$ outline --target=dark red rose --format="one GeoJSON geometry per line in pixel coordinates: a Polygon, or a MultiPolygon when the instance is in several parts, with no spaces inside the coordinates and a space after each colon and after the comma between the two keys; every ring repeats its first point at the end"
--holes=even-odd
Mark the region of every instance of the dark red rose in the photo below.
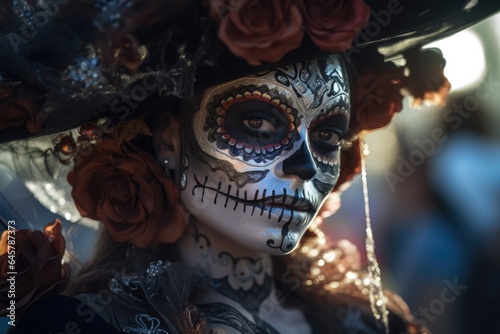
{"type": "Polygon", "coordinates": [[[29,132],[34,133],[38,133],[41,129],[41,128],[37,121],[36,117],[38,110],[37,104],[34,98],[26,94],[16,94],[8,87],[0,86],[0,131],[11,126],[19,126],[25,124],[29,132]]]}
{"type": "Polygon", "coordinates": [[[249,64],[257,66],[264,62],[277,62],[288,52],[299,47],[303,38],[302,17],[298,8],[293,0],[249,0],[239,2],[227,15],[222,18],[218,33],[219,37],[234,54],[246,60],[249,64]]]}
{"type": "Polygon", "coordinates": [[[403,97],[400,90],[405,86],[407,78],[404,75],[404,70],[393,65],[386,64],[385,68],[372,68],[367,70],[359,76],[357,83],[354,87],[352,94],[352,105],[353,105],[350,124],[350,128],[356,133],[365,130],[371,130],[381,128],[389,124],[395,112],[401,111],[403,97]]]}
{"type": "Polygon", "coordinates": [[[65,285],[70,273],[70,268],[68,264],[61,264],[65,248],[65,240],[61,233],[61,222],[57,220],[46,226],[44,232],[27,230],[9,231],[4,231],[0,243],[0,315],[4,316],[9,313],[7,308],[10,304],[8,293],[10,286],[9,278],[15,276],[15,307],[18,314],[23,311],[41,297],[59,293],[65,285]],[[9,249],[15,255],[15,271],[10,268],[9,249]],[[15,236],[15,244],[11,245],[14,249],[9,248],[9,240],[14,240],[8,236],[15,236]],[[15,275],[6,274],[9,272],[18,272],[15,275]]]}
{"type": "Polygon", "coordinates": [[[79,133],[82,138],[82,140],[91,141],[97,140],[100,136],[101,134],[96,122],[92,121],[88,122],[86,122],[80,125],[78,129],[79,133]]]}
{"type": "Polygon", "coordinates": [[[444,75],[444,69],[446,62],[439,49],[433,49],[417,49],[406,53],[405,56],[407,62],[406,65],[410,71],[407,88],[413,99],[412,104],[419,107],[422,103],[444,106],[451,88],[451,84],[444,75]]]}
{"type": "Polygon", "coordinates": [[[160,242],[175,242],[181,235],[185,227],[178,205],[179,201],[179,190],[175,184],[166,174],[154,157],[130,144],[119,145],[117,141],[107,138],[97,145],[92,146],[92,153],[83,158],[81,162],[68,176],[68,180],[72,187],[72,196],[78,209],[82,215],[102,222],[106,227],[114,239],[120,242],[129,242],[140,248],[155,248],[160,242]]]}
{"type": "Polygon", "coordinates": [[[328,52],[336,52],[345,51],[349,49],[355,36],[366,24],[370,15],[370,7],[361,0],[300,0],[299,2],[304,19],[304,25],[308,34],[316,45],[321,49],[328,52]]]}

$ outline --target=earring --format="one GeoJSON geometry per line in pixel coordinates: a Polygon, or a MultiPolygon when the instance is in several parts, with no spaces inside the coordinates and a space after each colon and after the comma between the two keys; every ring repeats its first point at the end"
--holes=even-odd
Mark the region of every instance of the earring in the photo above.
{"type": "Polygon", "coordinates": [[[167,160],[166,158],[163,162],[165,166],[167,166],[169,162],[168,158],[167,160]]]}

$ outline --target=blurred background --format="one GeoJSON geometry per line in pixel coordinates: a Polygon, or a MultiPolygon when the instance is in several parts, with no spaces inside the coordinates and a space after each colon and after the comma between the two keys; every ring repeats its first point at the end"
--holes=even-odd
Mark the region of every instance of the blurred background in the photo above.
{"type": "MultiPolygon", "coordinates": [[[[438,334],[485,333],[500,333],[500,323],[496,317],[500,310],[500,109],[500,14],[464,31],[429,46],[441,48],[447,61],[445,73],[453,86],[447,106],[443,108],[431,107],[412,108],[407,99],[403,110],[389,127],[369,134],[367,139],[370,149],[367,165],[372,224],[385,287],[400,294],[409,305],[417,320],[438,334]]],[[[95,222],[81,218],[68,198],[70,190],[65,180],[67,169],[50,165],[43,157],[44,148],[40,147],[39,160],[17,160],[10,158],[8,152],[0,152],[0,221],[5,225],[8,220],[16,220],[16,228],[42,229],[45,224],[57,218],[62,220],[66,235],[71,235],[68,257],[74,252],[82,255],[79,260],[83,262],[91,250],[88,246],[94,239],[95,222]],[[11,170],[21,170],[21,178],[30,180],[55,179],[53,184],[32,181],[24,183],[11,170]],[[50,171],[52,175],[39,175],[41,170],[50,171]],[[43,169],[37,168],[41,164],[46,164],[43,169]]],[[[327,234],[332,240],[349,239],[364,253],[365,235],[365,220],[361,180],[358,175],[343,194],[341,209],[323,224],[327,234]]],[[[6,318],[0,318],[0,334],[6,329],[6,318]]]]}
{"type": "MultiPolygon", "coordinates": [[[[497,317],[500,312],[500,45],[500,14],[469,29],[430,45],[441,49],[447,61],[445,74],[453,85],[446,107],[427,107],[413,108],[407,98],[402,112],[396,115],[388,128],[370,133],[367,137],[370,153],[367,160],[368,185],[372,224],[384,287],[400,294],[409,305],[416,319],[437,334],[484,333],[500,333],[500,322],[497,317]]],[[[323,225],[332,240],[347,239],[355,243],[363,253],[365,246],[365,219],[361,179],[358,175],[342,196],[342,207],[323,225]]]]}

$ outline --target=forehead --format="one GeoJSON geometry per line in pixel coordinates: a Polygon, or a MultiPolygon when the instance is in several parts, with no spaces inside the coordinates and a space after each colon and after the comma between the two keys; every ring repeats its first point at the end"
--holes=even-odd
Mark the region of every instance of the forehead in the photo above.
{"type": "Polygon", "coordinates": [[[206,90],[203,100],[206,103],[216,96],[222,95],[236,87],[259,87],[262,94],[262,87],[270,92],[274,92],[273,96],[279,95],[300,111],[307,111],[311,114],[325,110],[326,112],[333,109],[340,104],[348,110],[349,104],[349,89],[348,80],[344,63],[339,55],[329,55],[320,58],[288,65],[237,79],[227,83],[212,87],[206,90]]]}

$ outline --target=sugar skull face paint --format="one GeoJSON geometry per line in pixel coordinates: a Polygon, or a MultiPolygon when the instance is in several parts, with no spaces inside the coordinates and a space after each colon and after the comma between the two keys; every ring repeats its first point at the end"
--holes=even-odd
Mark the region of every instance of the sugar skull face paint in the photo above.
{"type": "Polygon", "coordinates": [[[333,188],[339,176],[339,143],[348,126],[350,105],[348,81],[341,59],[336,54],[292,65],[245,77],[206,90],[199,107],[193,117],[193,127],[185,133],[186,145],[181,168],[181,186],[183,203],[196,218],[223,235],[250,249],[277,255],[288,253],[296,246],[328,194],[333,188]]]}

